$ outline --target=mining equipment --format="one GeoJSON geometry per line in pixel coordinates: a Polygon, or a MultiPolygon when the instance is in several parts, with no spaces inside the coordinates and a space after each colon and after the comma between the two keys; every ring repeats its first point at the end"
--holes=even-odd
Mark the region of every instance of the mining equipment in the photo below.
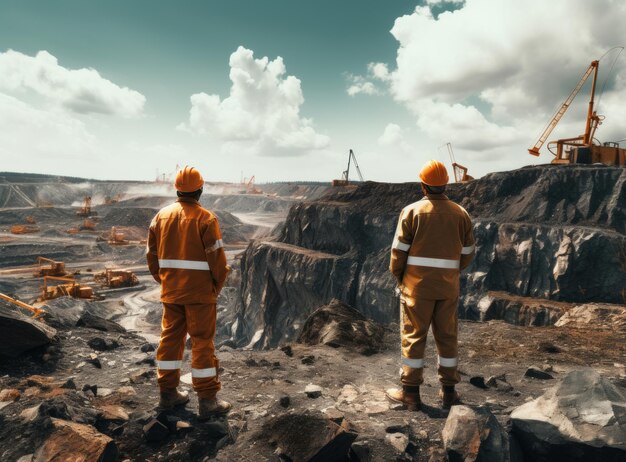
{"type": "Polygon", "coordinates": [[[92,220],[88,219],[85,219],[83,223],[79,226],[79,230],[84,231],[82,230],[93,231],[95,230],[96,222],[92,220]]]}
{"type": "Polygon", "coordinates": [[[15,225],[11,226],[10,231],[13,234],[22,234],[35,233],[40,231],[40,228],[38,226],[30,225],[15,225]]]}
{"type": "Polygon", "coordinates": [[[21,301],[15,299],[5,294],[0,293],[0,298],[19,307],[32,313],[32,318],[40,318],[46,312],[41,309],[25,303],[21,301]]]}
{"type": "Polygon", "coordinates": [[[108,196],[110,195],[105,196],[104,200],[104,204],[107,205],[113,205],[117,203],[121,200],[122,196],[121,194],[118,194],[114,196],[108,196]]]}
{"type": "Polygon", "coordinates": [[[39,256],[37,259],[38,268],[34,273],[33,271],[33,276],[37,277],[52,276],[56,276],[60,277],[66,275],[67,273],[65,269],[65,263],[60,261],[56,261],[45,257],[39,256]],[[47,263],[47,266],[43,266],[42,263],[47,263]]]}
{"type": "Polygon", "coordinates": [[[107,269],[104,271],[94,275],[94,280],[99,283],[111,288],[131,287],[139,284],[139,280],[133,272],[129,270],[121,270],[107,269]]]}
{"type": "Polygon", "coordinates": [[[342,173],[342,179],[336,179],[332,181],[332,186],[346,186],[350,184],[349,175],[350,167],[352,161],[355,166],[357,173],[359,177],[359,181],[363,182],[364,180],[362,175],[355,155],[352,149],[349,150],[347,169],[342,173]]]}
{"type": "Polygon", "coordinates": [[[599,64],[599,60],[593,60],[578,83],[550,121],[533,147],[528,150],[531,155],[539,156],[541,148],[549,136],[563,116],[588,78],[593,74],[584,134],[571,138],[566,138],[548,142],[548,150],[556,157],[552,160],[552,164],[587,164],[600,163],[608,165],[626,166],[626,149],[620,148],[618,142],[606,142],[601,144],[594,138],[595,132],[604,119],[604,115],[598,115],[594,108],[594,102],[599,64]]]}
{"type": "Polygon", "coordinates": [[[456,183],[463,183],[474,179],[473,177],[467,174],[468,168],[456,162],[451,143],[449,141],[446,145],[451,161],[451,163],[456,183]]]}
{"type": "Polygon", "coordinates": [[[108,245],[128,245],[129,241],[125,239],[125,234],[121,232],[117,232],[116,227],[112,226],[110,234],[108,241],[108,245]]]}
{"type": "Polygon", "coordinates": [[[26,218],[25,216],[25,222],[28,224],[36,224],[36,220],[35,217],[31,216],[27,216],[26,218]]]}
{"type": "Polygon", "coordinates": [[[91,207],[92,201],[91,196],[85,196],[84,199],[83,205],[80,210],[76,211],[76,215],[79,216],[87,218],[92,216],[96,216],[97,212],[92,210],[92,205],[91,207]]]}
{"type": "Polygon", "coordinates": [[[76,298],[88,299],[93,297],[93,289],[89,286],[78,284],[74,278],[68,277],[44,276],[44,284],[42,288],[42,294],[38,300],[43,301],[58,298],[64,296],[70,296],[76,298]],[[53,285],[49,286],[48,281],[55,281],[66,282],[63,284],[53,285]]]}

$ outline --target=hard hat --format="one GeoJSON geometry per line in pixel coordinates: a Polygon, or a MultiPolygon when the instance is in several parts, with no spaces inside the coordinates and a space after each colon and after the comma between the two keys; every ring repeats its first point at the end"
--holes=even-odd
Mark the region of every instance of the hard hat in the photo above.
{"type": "Polygon", "coordinates": [[[446,168],[444,164],[436,160],[430,160],[423,166],[420,172],[419,177],[421,182],[429,186],[443,186],[447,184],[449,180],[448,173],[446,168]]]}
{"type": "Polygon", "coordinates": [[[203,177],[197,169],[193,167],[186,166],[179,170],[176,175],[176,179],[174,184],[177,191],[183,192],[187,193],[196,191],[203,187],[204,183],[203,177]]]}

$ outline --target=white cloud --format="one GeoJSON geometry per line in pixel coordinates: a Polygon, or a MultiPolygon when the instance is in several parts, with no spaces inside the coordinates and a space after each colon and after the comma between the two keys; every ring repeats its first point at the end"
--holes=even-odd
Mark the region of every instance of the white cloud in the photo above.
{"type": "Polygon", "coordinates": [[[383,134],[379,137],[377,141],[380,146],[384,147],[388,147],[401,150],[405,152],[411,151],[411,147],[406,141],[404,136],[403,129],[398,125],[393,123],[389,123],[385,128],[383,134]]]}
{"type": "Polygon", "coordinates": [[[377,95],[381,93],[379,89],[371,82],[362,80],[364,81],[358,81],[349,86],[347,90],[348,95],[353,96],[358,94],[377,95]]]}
{"type": "Polygon", "coordinates": [[[179,129],[216,138],[227,143],[235,143],[250,152],[268,155],[290,155],[301,154],[307,151],[322,149],[329,145],[329,137],[316,133],[311,119],[300,116],[300,109],[304,101],[300,80],[294,76],[285,76],[286,70],[282,57],[278,57],[271,61],[266,57],[254,60],[253,51],[240,46],[230,57],[230,79],[232,83],[229,96],[223,99],[214,94],[198,93],[191,96],[191,109],[188,123],[179,124],[179,129]]]}
{"type": "MultiPolygon", "coordinates": [[[[626,13],[626,3],[614,0],[557,0],[550,2],[539,0],[520,2],[516,0],[468,0],[464,2],[446,2],[427,0],[427,6],[418,6],[413,13],[397,18],[391,32],[399,43],[395,69],[372,63],[368,67],[368,77],[363,80],[387,82],[394,99],[407,107],[415,115],[417,127],[433,142],[452,141],[454,145],[472,152],[473,158],[511,156],[521,157],[575,85],[592,59],[597,59],[608,49],[623,42],[622,23],[626,13]],[[431,6],[441,3],[457,3],[455,10],[441,13],[435,18],[431,6]],[[560,18],[567,26],[568,33],[554,25],[554,18],[560,18]]],[[[600,110],[607,114],[607,121],[598,131],[598,137],[616,136],[620,129],[609,122],[623,115],[622,104],[616,103],[626,88],[623,57],[607,86],[600,110]]],[[[551,138],[577,136],[583,129],[588,91],[585,87],[551,138]]],[[[600,83],[605,78],[613,53],[600,63],[600,83]]]]}
{"type": "Polygon", "coordinates": [[[20,92],[31,91],[43,97],[48,101],[76,113],[98,113],[118,115],[125,117],[135,117],[142,113],[145,101],[145,97],[138,92],[125,87],[121,87],[102,77],[96,70],[84,68],[75,70],[68,69],[58,64],[57,58],[46,51],[40,51],[33,57],[11,50],[0,54],[0,90],[7,92],[20,92]]]}

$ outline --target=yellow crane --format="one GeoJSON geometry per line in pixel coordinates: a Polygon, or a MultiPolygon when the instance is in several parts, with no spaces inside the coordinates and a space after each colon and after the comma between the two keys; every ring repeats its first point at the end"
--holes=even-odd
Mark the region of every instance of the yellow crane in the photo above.
{"type": "Polygon", "coordinates": [[[456,162],[451,143],[449,141],[446,145],[451,161],[451,163],[456,183],[461,183],[469,181],[474,179],[472,176],[468,175],[468,168],[456,162]]]}

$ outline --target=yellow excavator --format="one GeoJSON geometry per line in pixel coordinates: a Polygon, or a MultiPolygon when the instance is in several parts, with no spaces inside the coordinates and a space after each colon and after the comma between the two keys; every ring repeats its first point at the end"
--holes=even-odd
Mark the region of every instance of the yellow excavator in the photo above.
{"type": "Polygon", "coordinates": [[[548,143],[548,150],[556,157],[552,160],[552,164],[587,164],[600,163],[608,165],[626,166],[626,149],[620,148],[618,142],[606,142],[600,145],[594,138],[595,132],[605,117],[597,114],[594,108],[596,87],[599,64],[599,60],[593,60],[578,83],[550,121],[533,147],[528,150],[529,154],[536,156],[540,156],[540,149],[572,103],[574,99],[590,76],[593,75],[584,134],[576,137],[559,139],[548,143]]]}
{"type": "Polygon", "coordinates": [[[456,162],[456,160],[453,152],[451,143],[449,141],[446,145],[451,161],[451,163],[456,183],[463,183],[474,179],[475,178],[468,174],[468,168],[456,162]]]}

